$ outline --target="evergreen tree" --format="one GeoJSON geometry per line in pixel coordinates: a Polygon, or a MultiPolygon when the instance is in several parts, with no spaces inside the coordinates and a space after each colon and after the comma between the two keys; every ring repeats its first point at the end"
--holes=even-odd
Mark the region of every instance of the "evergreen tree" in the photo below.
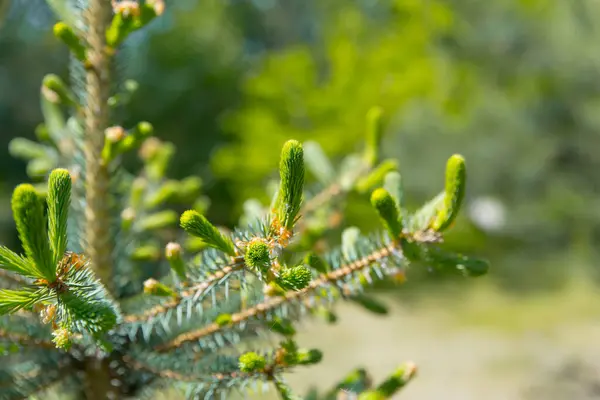
{"type": "MultiPolygon", "coordinates": [[[[142,121],[130,127],[120,126],[117,110],[125,104],[137,85],[131,81],[117,82],[114,66],[120,47],[130,34],[146,26],[163,13],[163,0],[111,2],[100,0],[70,2],[48,1],[61,19],[54,27],[54,35],[68,47],[72,56],[71,81],[68,85],[55,75],[45,76],[40,93],[45,121],[36,132],[40,143],[17,139],[11,143],[12,153],[29,160],[28,170],[35,176],[48,176],[44,184],[20,184],[13,192],[12,209],[24,254],[0,246],[0,268],[4,287],[0,292],[0,341],[6,362],[0,367],[0,399],[25,398],[56,384],[62,392],[89,399],[151,398],[168,383],[185,389],[188,398],[222,398],[232,390],[272,388],[284,399],[295,398],[282,376],[298,367],[318,363],[324,355],[319,349],[302,349],[294,338],[298,322],[311,316],[335,319],[332,307],[336,300],[350,300],[377,314],[386,309],[363,290],[375,280],[387,279],[401,283],[411,262],[471,276],[487,273],[487,262],[443,251],[438,245],[456,218],[464,198],[466,174],[464,157],[455,154],[447,160],[445,189],[413,214],[405,209],[401,177],[393,160],[380,160],[382,110],[376,107],[368,111],[366,145],[361,153],[348,155],[336,169],[315,142],[286,141],[281,151],[278,182],[269,205],[251,203],[244,214],[247,223],[232,231],[217,228],[205,216],[206,201],[201,195],[202,182],[198,178],[168,179],[165,174],[175,147],[153,136],[152,124],[142,121]],[[382,231],[365,235],[355,228],[345,229],[340,249],[320,245],[334,219],[343,214],[344,198],[353,191],[368,196],[383,225],[382,231]],[[144,167],[136,175],[123,169],[121,156],[137,150],[144,167]],[[319,186],[305,190],[305,168],[318,178],[319,186]]],[[[387,399],[407,384],[417,370],[413,363],[404,363],[379,385],[372,385],[365,371],[354,371],[326,394],[309,393],[309,398],[331,398],[343,390],[355,393],[359,399],[387,399]]]]}

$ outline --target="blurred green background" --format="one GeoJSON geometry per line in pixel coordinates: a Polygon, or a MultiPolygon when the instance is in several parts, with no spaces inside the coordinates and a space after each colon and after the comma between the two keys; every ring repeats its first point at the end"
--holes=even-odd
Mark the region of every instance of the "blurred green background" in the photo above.
{"type": "MultiPolygon", "coordinates": [[[[167,13],[146,30],[135,34],[123,50],[117,68],[121,76],[136,79],[141,85],[126,115],[129,121],[150,120],[160,137],[179,146],[171,174],[175,177],[199,174],[211,199],[210,219],[230,227],[238,221],[245,198],[266,199],[265,184],[275,171],[281,146],[286,139],[317,140],[334,159],[362,146],[365,113],[372,105],[382,106],[388,117],[383,155],[398,159],[411,206],[416,207],[442,189],[444,162],[455,151],[464,154],[470,168],[466,208],[447,240],[455,249],[491,259],[493,268],[486,278],[447,282],[425,271],[410,271],[408,283],[399,290],[380,294],[395,310],[383,321],[344,306],[339,326],[307,326],[305,342],[328,348],[323,365],[293,377],[295,385],[324,387],[354,366],[365,365],[382,375],[398,362],[411,358],[421,366],[421,376],[406,392],[406,399],[529,399],[600,398],[600,379],[595,379],[600,328],[597,261],[600,237],[600,106],[600,1],[592,0],[177,0],[167,1],[167,13]]],[[[42,0],[1,0],[0,53],[0,241],[12,247],[18,246],[8,203],[12,187],[27,179],[24,163],[8,156],[8,141],[17,136],[33,138],[36,125],[42,121],[38,92],[43,75],[52,72],[68,77],[68,52],[50,35],[54,19],[42,0]]],[[[367,229],[375,227],[364,198],[355,198],[346,222],[367,229]]]]}

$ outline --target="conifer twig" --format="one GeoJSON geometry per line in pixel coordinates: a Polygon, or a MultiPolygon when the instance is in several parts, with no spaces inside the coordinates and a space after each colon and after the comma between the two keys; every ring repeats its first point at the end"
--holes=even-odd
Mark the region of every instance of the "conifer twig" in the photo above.
{"type": "Polygon", "coordinates": [[[203,292],[208,290],[214,284],[219,280],[233,273],[244,269],[245,265],[243,261],[236,258],[234,262],[224,267],[220,270],[212,274],[202,282],[188,288],[182,292],[178,298],[172,300],[167,303],[155,306],[140,314],[129,315],[124,317],[124,322],[134,322],[147,321],[176,307],[186,298],[193,296],[197,296],[199,291],[201,296],[203,292]]]}
{"type": "Polygon", "coordinates": [[[159,352],[163,352],[178,348],[185,343],[198,340],[211,335],[226,327],[233,325],[237,325],[251,318],[265,313],[284,303],[299,299],[321,287],[340,280],[355,272],[362,270],[377,262],[382,260],[399,250],[399,244],[394,243],[374,251],[362,258],[323,275],[319,278],[314,280],[304,289],[297,291],[289,291],[284,295],[268,299],[262,303],[231,316],[231,324],[223,326],[217,323],[213,323],[198,330],[182,334],[170,341],[154,348],[159,352]]]}

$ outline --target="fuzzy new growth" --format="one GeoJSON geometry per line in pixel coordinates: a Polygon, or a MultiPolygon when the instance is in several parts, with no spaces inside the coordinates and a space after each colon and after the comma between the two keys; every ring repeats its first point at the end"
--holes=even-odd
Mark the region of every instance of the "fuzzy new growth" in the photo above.
{"type": "Polygon", "coordinates": [[[284,230],[283,232],[292,230],[300,211],[300,207],[303,200],[304,180],[305,173],[304,168],[303,148],[301,144],[293,139],[284,144],[281,154],[280,168],[280,184],[279,193],[276,202],[276,220],[284,230]]]}
{"type": "Polygon", "coordinates": [[[67,232],[68,210],[70,206],[71,195],[72,179],[69,173],[66,169],[55,169],[50,175],[49,179],[47,203],[48,203],[48,220],[49,238],[53,253],[53,263],[56,264],[63,258],[67,248],[67,232]]]}
{"type": "Polygon", "coordinates": [[[399,238],[402,233],[402,223],[401,216],[396,203],[392,196],[383,188],[379,188],[372,193],[371,198],[371,203],[378,213],[389,233],[391,238],[395,239],[399,238]]]}
{"type": "Polygon", "coordinates": [[[449,227],[454,221],[460,209],[465,194],[466,180],[466,167],[464,158],[460,155],[454,155],[447,161],[445,191],[444,202],[444,206],[439,213],[432,227],[438,231],[442,231],[449,227]]]}
{"type": "Polygon", "coordinates": [[[190,234],[200,238],[208,245],[222,251],[231,256],[235,256],[235,251],[233,243],[230,239],[225,236],[201,214],[194,210],[188,210],[182,214],[180,222],[183,229],[190,234]]]}

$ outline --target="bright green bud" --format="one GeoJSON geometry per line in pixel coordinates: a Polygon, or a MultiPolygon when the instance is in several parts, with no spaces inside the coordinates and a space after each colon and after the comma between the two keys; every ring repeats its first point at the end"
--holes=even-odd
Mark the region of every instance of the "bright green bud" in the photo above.
{"type": "Polygon", "coordinates": [[[161,141],[155,137],[151,137],[143,141],[139,151],[140,156],[145,163],[146,171],[149,178],[155,181],[157,181],[164,178],[168,165],[174,154],[175,150],[173,143],[161,141]]]}
{"type": "Polygon", "coordinates": [[[383,110],[379,107],[373,107],[367,112],[366,119],[366,145],[364,157],[369,166],[373,166],[379,161],[379,151],[383,130],[383,110]]]}
{"type": "Polygon", "coordinates": [[[296,331],[292,324],[290,320],[278,317],[274,317],[273,320],[269,321],[268,324],[269,329],[285,336],[291,336],[295,335],[296,331]]]}
{"type": "Polygon", "coordinates": [[[448,228],[454,221],[459,212],[465,194],[466,182],[466,167],[464,158],[460,155],[455,154],[447,161],[444,205],[438,214],[436,219],[433,224],[432,228],[437,231],[442,231],[448,228]]]}
{"type": "Polygon", "coordinates": [[[72,181],[69,171],[65,169],[56,169],[51,172],[48,182],[48,193],[47,197],[48,211],[48,224],[50,244],[53,252],[55,265],[61,260],[67,248],[67,229],[68,213],[70,205],[72,181]]]}
{"type": "Polygon", "coordinates": [[[177,275],[181,280],[186,280],[185,265],[182,256],[182,248],[180,244],[175,242],[171,242],[166,245],[165,251],[165,255],[170,264],[171,268],[177,275]]]}
{"type": "Polygon", "coordinates": [[[150,197],[145,201],[147,207],[151,208],[156,207],[171,201],[178,195],[179,183],[174,180],[165,181],[150,197]]]}
{"type": "Polygon", "coordinates": [[[102,158],[107,164],[116,158],[120,154],[118,150],[118,145],[126,138],[126,133],[123,127],[119,126],[114,126],[106,129],[105,132],[105,141],[104,146],[102,152],[102,158]]]}
{"type": "Polygon", "coordinates": [[[47,224],[44,213],[45,204],[43,199],[31,184],[21,184],[14,190],[12,198],[12,209],[19,236],[28,259],[32,261],[42,277],[51,282],[56,280],[55,272],[56,268],[48,241],[47,230],[47,224]]]}
{"type": "Polygon", "coordinates": [[[276,204],[278,221],[288,230],[292,229],[298,216],[303,198],[304,178],[305,172],[304,168],[303,149],[301,144],[297,141],[293,140],[289,140],[284,145],[281,153],[280,168],[280,186],[276,204]]]}
{"type": "Polygon", "coordinates": [[[141,230],[149,231],[163,229],[177,224],[177,213],[172,210],[163,210],[158,212],[148,215],[139,220],[139,225],[141,230]]]}
{"type": "Polygon", "coordinates": [[[189,177],[180,181],[172,180],[165,181],[146,201],[146,205],[149,207],[156,207],[165,203],[185,203],[193,201],[198,196],[200,192],[202,180],[197,177],[189,177]]]}
{"type": "Polygon", "coordinates": [[[119,46],[127,37],[131,33],[136,29],[136,15],[140,14],[139,4],[136,2],[127,2],[119,5],[119,6],[116,10],[110,25],[106,32],[106,41],[108,46],[115,48],[119,46]]]}
{"type": "Polygon", "coordinates": [[[221,327],[227,326],[228,325],[232,323],[232,315],[230,314],[221,314],[215,319],[215,323],[221,327]]]}
{"type": "Polygon", "coordinates": [[[115,9],[115,14],[110,26],[107,31],[106,36],[108,45],[114,48],[118,47],[132,32],[141,28],[159,15],[164,11],[164,2],[161,0],[148,0],[141,4],[134,2],[127,2],[119,3],[115,9]]]}
{"type": "Polygon", "coordinates": [[[32,160],[28,163],[26,170],[29,177],[36,178],[45,177],[49,172],[55,165],[54,159],[43,157],[45,158],[40,158],[32,160]]]}
{"type": "Polygon", "coordinates": [[[378,213],[391,238],[395,239],[399,238],[402,233],[402,223],[397,205],[395,201],[389,193],[384,188],[379,188],[374,191],[371,196],[371,203],[378,213]]]}
{"type": "Polygon", "coordinates": [[[46,124],[42,123],[41,123],[36,126],[36,127],[34,132],[37,138],[40,142],[46,142],[51,141],[51,138],[49,130],[46,124]]]}
{"type": "Polygon", "coordinates": [[[121,226],[124,231],[129,231],[129,230],[133,224],[136,215],[135,211],[132,207],[128,207],[121,212],[121,226]]]}
{"type": "Polygon", "coordinates": [[[135,209],[141,207],[145,194],[148,183],[146,179],[141,177],[138,177],[133,180],[131,188],[130,201],[131,206],[135,209]]]}
{"type": "Polygon", "coordinates": [[[363,294],[358,294],[351,297],[351,300],[355,302],[363,307],[368,310],[376,314],[383,315],[388,314],[388,309],[386,305],[380,302],[374,298],[363,294]]]}
{"type": "Polygon", "coordinates": [[[290,290],[302,290],[308,286],[312,279],[312,274],[309,268],[303,265],[300,265],[289,268],[285,268],[280,274],[276,281],[283,289],[290,290]]]}
{"type": "Polygon", "coordinates": [[[13,138],[9,143],[9,152],[13,157],[18,158],[25,160],[32,160],[42,158],[46,158],[47,154],[46,147],[28,139],[22,138],[13,138]]]}
{"type": "Polygon", "coordinates": [[[398,170],[398,161],[391,159],[389,160],[385,160],[374,169],[366,176],[362,178],[357,182],[355,186],[356,190],[360,193],[365,193],[373,189],[382,185],[387,174],[398,170]]]}
{"type": "Polygon", "coordinates": [[[239,365],[240,371],[248,373],[260,372],[264,369],[266,365],[266,361],[264,357],[254,352],[249,352],[242,354],[239,358],[239,365]]]}
{"type": "Polygon", "coordinates": [[[323,354],[320,350],[316,349],[300,349],[297,354],[297,363],[303,365],[310,365],[318,363],[322,360],[323,354]]]}
{"type": "Polygon", "coordinates": [[[166,285],[161,283],[154,279],[149,279],[144,282],[144,293],[157,296],[168,297],[176,297],[177,295],[175,291],[171,288],[166,285]]]}
{"type": "Polygon", "coordinates": [[[139,88],[139,84],[137,81],[130,79],[129,79],[124,82],[124,87],[126,92],[132,94],[136,92],[139,88]]]}
{"type": "Polygon", "coordinates": [[[54,103],[66,105],[72,105],[76,104],[74,96],[71,91],[67,88],[66,84],[57,75],[53,74],[49,74],[44,77],[43,82],[43,88],[42,86],[43,93],[48,100],[54,103]]]}
{"type": "Polygon", "coordinates": [[[76,58],[80,61],[85,62],[86,60],[86,49],[79,37],[75,33],[68,25],[63,22],[59,22],[54,25],[53,31],[55,36],[65,43],[76,58]]]}
{"type": "Polygon", "coordinates": [[[159,248],[153,245],[146,245],[135,248],[130,256],[131,260],[136,261],[156,261],[160,259],[160,255],[161,253],[159,248]]]}
{"type": "Polygon", "coordinates": [[[147,138],[151,137],[154,132],[153,127],[149,122],[142,121],[138,123],[134,128],[128,131],[126,136],[119,143],[117,149],[120,154],[133,150],[139,147],[147,138]]]}
{"type": "Polygon", "coordinates": [[[305,258],[305,263],[307,264],[316,271],[322,274],[328,273],[331,269],[327,262],[320,257],[314,253],[310,252],[305,258]]]}
{"type": "Polygon", "coordinates": [[[188,210],[182,214],[180,221],[181,227],[188,233],[200,238],[208,245],[222,251],[231,256],[235,255],[234,245],[230,238],[225,236],[201,214],[193,210],[188,210]]]}
{"type": "Polygon", "coordinates": [[[271,265],[271,260],[269,247],[265,241],[259,238],[257,238],[252,240],[248,243],[244,257],[246,265],[255,271],[259,271],[263,273],[267,272],[271,265]]]}

